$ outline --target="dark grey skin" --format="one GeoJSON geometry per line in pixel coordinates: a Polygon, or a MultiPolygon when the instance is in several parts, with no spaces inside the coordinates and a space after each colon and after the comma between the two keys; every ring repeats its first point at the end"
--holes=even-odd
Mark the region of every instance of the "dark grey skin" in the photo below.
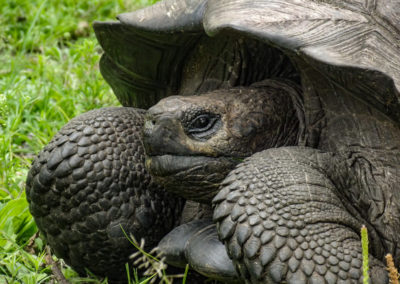
{"type": "Polygon", "coordinates": [[[296,108],[292,101],[298,102],[300,98],[299,89],[295,87],[291,87],[292,83],[273,80],[269,80],[247,88],[237,88],[213,91],[200,96],[168,97],[155,106],[149,109],[146,115],[143,134],[147,158],[146,165],[158,183],[186,199],[208,204],[219,189],[219,185],[223,178],[240,162],[246,157],[267,148],[289,145],[296,145],[299,137],[299,119],[296,114],[296,108]]]}
{"type": "MultiPolygon", "coordinates": [[[[296,115],[301,112],[299,103],[300,89],[288,81],[267,80],[246,88],[236,88],[214,91],[199,96],[181,97],[171,97],[161,100],[160,103],[148,110],[144,126],[143,137],[147,156],[146,165],[158,184],[162,185],[170,191],[189,200],[210,204],[212,199],[220,189],[220,183],[231,170],[246,157],[264,149],[289,145],[297,145],[300,134],[301,116],[296,115]]],[[[232,283],[240,280],[228,255],[224,246],[218,239],[216,229],[211,219],[204,218],[180,226],[163,238],[159,245],[160,251],[164,253],[167,263],[183,268],[188,262],[193,269],[208,277],[232,283]]]]}
{"type": "MultiPolygon", "coordinates": [[[[217,225],[217,232],[236,268],[239,279],[246,279],[253,283],[301,283],[311,281],[318,283],[359,282],[362,278],[361,242],[359,232],[361,225],[370,223],[362,203],[353,198],[365,194],[366,189],[363,183],[368,177],[360,168],[360,160],[350,151],[327,152],[305,147],[284,147],[298,144],[301,123],[291,99],[296,90],[292,88],[292,95],[283,91],[284,81],[277,89],[277,82],[264,81],[262,92],[255,93],[251,88],[243,89],[239,88],[211,92],[203,96],[187,97],[170,97],[162,100],[148,111],[146,116],[144,141],[147,157],[146,163],[151,173],[159,183],[189,199],[204,202],[203,187],[213,198],[213,220],[217,225]],[[250,156],[233,171],[234,164],[219,163],[223,172],[231,172],[216,191],[204,185],[209,176],[215,176],[215,167],[209,165],[220,159],[232,159],[250,156]],[[203,117],[209,117],[208,126],[194,127],[203,117]],[[191,179],[187,174],[198,168],[202,169],[194,172],[204,178],[191,179]],[[266,122],[253,124],[256,120],[266,122]]],[[[213,255],[219,248],[212,225],[195,223],[190,229],[185,225],[166,236],[160,246],[175,264],[188,262],[200,272],[208,276],[226,275],[226,279],[235,277],[235,271],[227,269],[228,259],[224,254],[213,255]],[[222,262],[215,261],[216,257],[222,262]],[[178,262],[177,255],[181,256],[178,262]]],[[[378,229],[371,225],[369,232],[372,238],[370,259],[372,283],[384,283],[386,278],[385,268],[376,257],[383,260],[385,238],[380,238],[378,229]]],[[[377,140],[379,136],[386,137],[390,135],[399,142],[400,133],[392,123],[388,132],[371,131],[369,138],[364,131],[363,137],[380,145],[388,142],[377,140]]],[[[347,104],[347,110],[352,107],[353,119],[346,117],[349,126],[360,120],[356,115],[361,106],[347,104]]],[[[380,121],[375,118],[366,122],[368,126],[384,123],[387,130],[389,122],[385,120],[380,121]]],[[[384,183],[368,182],[369,189],[375,184],[375,190],[384,183]]],[[[399,153],[392,151],[393,161],[397,161],[399,153]]],[[[347,129],[343,129],[342,138],[346,137],[347,129]]],[[[378,158],[372,155],[369,162],[378,158]]]]}
{"type": "MultiPolygon", "coordinates": [[[[278,145],[253,155],[228,174],[213,202],[213,212],[219,235],[241,276],[245,281],[278,283],[283,279],[290,283],[322,282],[321,277],[333,282],[359,282],[359,230],[362,223],[368,227],[371,241],[372,275],[381,284],[379,264],[385,253],[392,253],[399,268],[400,214],[400,133],[400,31],[400,1],[316,0],[165,0],[145,9],[120,15],[117,22],[93,23],[96,35],[105,53],[100,63],[101,71],[123,106],[148,109],[167,96],[191,96],[222,90],[247,87],[272,78],[300,90],[297,103],[292,100],[298,122],[297,138],[293,146],[278,145]],[[348,252],[352,260],[348,262],[348,252]]],[[[96,254],[96,248],[104,248],[104,230],[98,230],[99,234],[83,236],[67,229],[77,222],[93,225],[93,218],[84,219],[85,214],[75,214],[72,221],[68,216],[87,195],[100,212],[104,210],[91,195],[79,192],[74,184],[80,183],[79,188],[92,190],[94,177],[104,179],[93,167],[83,167],[90,155],[78,156],[98,144],[97,138],[83,140],[84,145],[70,146],[77,142],[74,132],[80,137],[93,135],[83,130],[88,121],[76,119],[66,133],[56,137],[35,163],[27,183],[32,213],[38,221],[39,228],[52,238],[65,230],[63,239],[71,242],[94,245],[90,253],[83,257],[82,250],[71,245],[67,248],[56,236],[52,242],[56,252],[63,257],[75,256],[74,267],[81,271],[88,265],[99,274],[121,275],[108,268],[126,261],[126,253],[119,258],[118,241],[109,251],[116,251],[115,259],[110,262],[96,254]],[[59,206],[59,198],[65,194],[67,212],[51,211],[59,206]],[[70,176],[71,170],[85,168],[86,175],[70,176]]],[[[172,249],[176,262],[188,261],[202,273],[215,275],[223,271],[228,279],[237,277],[227,259],[224,254],[209,268],[207,259],[191,257],[200,252],[220,251],[219,243],[211,236],[204,247],[194,239],[217,234],[208,231],[208,223],[192,220],[208,214],[199,213],[191,201],[182,212],[182,204],[178,206],[162,201],[162,210],[173,212],[170,229],[146,236],[155,243],[162,238],[161,245],[168,240],[167,232],[184,219],[188,228],[178,227],[170,233],[193,239],[186,248],[172,249]]],[[[214,180],[209,182],[199,201],[211,200],[220,179],[230,166],[245,157],[238,155],[233,158],[225,157],[223,172],[213,170],[214,180]]],[[[137,159],[134,155],[122,161],[135,161],[139,167],[131,166],[129,175],[139,177],[143,169],[144,157],[137,159]]],[[[146,207],[152,199],[140,198],[145,190],[135,190],[134,208],[146,207]]],[[[125,150],[125,128],[118,128],[121,143],[107,146],[109,151],[125,150]]],[[[179,188],[179,179],[170,178],[171,189],[188,197],[190,190],[179,188]]],[[[186,147],[181,132],[176,132],[182,147],[173,146],[170,155],[186,147]]],[[[135,115],[122,124],[139,126],[142,119],[135,115]]],[[[167,169],[157,165],[158,179],[166,181],[167,169]]],[[[198,147],[192,147],[189,154],[197,156],[193,161],[204,159],[203,151],[197,155],[198,147]]],[[[119,227],[119,222],[109,218],[102,228],[119,227]]],[[[121,196],[127,189],[122,185],[112,193],[121,196]]],[[[154,214],[144,225],[165,217],[154,214]]],[[[189,167],[191,159],[187,158],[179,170],[189,167]]],[[[116,175],[111,183],[126,183],[116,175]]],[[[114,118],[125,112],[117,108],[113,113],[114,118]]],[[[122,223],[137,219],[135,213],[122,223]]],[[[115,234],[106,235],[111,243],[115,234]]],[[[143,228],[136,226],[135,231],[144,232],[143,228]]],[[[95,116],[104,117],[100,109],[95,116]]],[[[177,166],[170,159],[168,165],[177,166]]],[[[142,139],[138,132],[135,139],[142,139]]]]}
{"type": "Polygon", "coordinates": [[[133,235],[139,241],[144,237],[146,241],[145,249],[149,250],[159,243],[161,238],[179,223],[184,201],[165,192],[162,187],[156,184],[144,166],[144,152],[141,136],[144,110],[129,108],[104,108],[86,113],[72,120],[60,130],[34,161],[28,175],[26,187],[26,193],[30,206],[30,211],[34,217],[38,227],[55,254],[71,266],[82,275],[86,274],[86,269],[97,275],[108,277],[110,283],[126,277],[125,264],[135,249],[125,236],[133,235]]]}

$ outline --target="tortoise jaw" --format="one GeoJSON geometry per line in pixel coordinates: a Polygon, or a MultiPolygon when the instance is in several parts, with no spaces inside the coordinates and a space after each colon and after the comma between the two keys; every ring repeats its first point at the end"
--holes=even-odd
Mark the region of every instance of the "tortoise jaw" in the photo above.
{"type": "Polygon", "coordinates": [[[146,157],[146,166],[149,171],[155,176],[160,177],[165,177],[176,174],[180,172],[185,171],[190,168],[197,167],[210,161],[214,160],[215,158],[203,156],[182,156],[166,154],[167,155],[160,155],[150,156],[146,157]]]}
{"type": "Polygon", "coordinates": [[[146,156],[146,166],[158,183],[163,186],[169,191],[187,199],[203,203],[209,203],[218,191],[220,183],[226,176],[240,161],[237,159],[229,157],[186,156],[171,155],[146,156]]]}

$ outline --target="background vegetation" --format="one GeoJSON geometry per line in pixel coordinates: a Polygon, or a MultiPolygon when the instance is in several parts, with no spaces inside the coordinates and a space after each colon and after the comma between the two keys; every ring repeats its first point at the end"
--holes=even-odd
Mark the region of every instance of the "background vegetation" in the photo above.
{"type": "MultiPolygon", "coordinates": [[[[98,66],[101,50],[94,36],[91,24],[94,20],[112,20],[118,13],[130,11],[157,1],[151,0],[92,0],[88,1],[72,0],[0,0],[0,227],[0,283],[40,283],[53,281],[49,260],[45,261],[43,241],[39,238],[32,238],[38,229],[29,213],[24,191],[26,176],[33,158],[60,128],[73,117],[90,109],[119,104],[99,73],[98,66]]],[[[75,272],[63,265],[63,272],[70,282],[87,282],[90,280],[78,278],[75,272]]]]}

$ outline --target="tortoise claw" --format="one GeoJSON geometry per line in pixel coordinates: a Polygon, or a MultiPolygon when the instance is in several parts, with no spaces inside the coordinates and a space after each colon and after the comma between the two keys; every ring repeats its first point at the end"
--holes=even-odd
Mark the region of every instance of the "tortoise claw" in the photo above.
{"type": "Polygon", "coordinates": [[[165,236],[163,238],[158,245],[158,249],[162,254],[165,258],[165,261],[169,264],[173,266],[180,267],[184,268],[187,263],[185,255],[185,248],[186,244],[196,232],[213,223],[210,219],[202,219],[200,220],[196,220],[186,223],[175,228],[165,236]]]}
{"type": "Polygon", "coordinates": [[[239,279],[231,259],[228,256],[225,246],[218,238],[217,232],[215,224],[210,224],[192,236],[186,244],[185,253],[186,258],[191,267],[199,273],[211,278],[232,283],[239,279]]]}
{"type": "Polygon", "coordinates": [[[164,237],[160,242],[158,246],[159,249],[165,257],[166,262],[171,265],[184,268],[187,263],[196,271],[201,274],[211,278],[232,283],[239,280],[233,264],[231,260],[228,256],[224,244],[218,238],[215,224],[209,219],[202,219],[200,220],[195,220],[177,227],[164,237]]]}

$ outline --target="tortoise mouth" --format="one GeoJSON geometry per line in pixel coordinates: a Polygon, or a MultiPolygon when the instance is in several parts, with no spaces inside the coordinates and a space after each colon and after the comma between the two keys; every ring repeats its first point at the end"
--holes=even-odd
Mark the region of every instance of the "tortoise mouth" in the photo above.
{"type": "Polygon", "coordinates": [[[218,191],[220,184],[226,176],[241,160],[231,157],[219,157],[197,156],[183,156],[168,154],[164,155],[146,156],[146,167],[158,183],[162,185],[169,191],[190,200],[205,203],[211,202],[212,199],[218,191]]]}
{"type": "Polygon", "coordinates": [[[152,155],[146,157],[146,167],[154,176],[163,177],[174,175],[192,168],[196,168],[211,162],[218,160],[218,158],[203,156],[187,156],[166,154],[164,155],[152,155]]]}

